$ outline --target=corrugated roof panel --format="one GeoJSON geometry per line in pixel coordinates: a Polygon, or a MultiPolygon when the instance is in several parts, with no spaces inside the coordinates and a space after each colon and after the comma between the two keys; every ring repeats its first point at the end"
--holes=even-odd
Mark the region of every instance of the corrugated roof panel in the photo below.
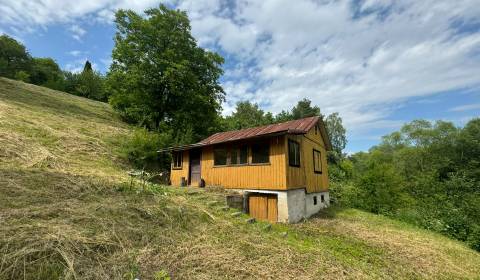
{"type": "MultiPolygon", "coordinates": [[[[267,136],[269,135],[281,133],[304,134],[308,132],[320,119],[317,115],[313,117],[310,117],[286,122],[239,130],[216,133],[197,143],[193,144],[167,148],[158,151],[168,151],[185,150],[215,144],[257,137],[267,136]]],[[[327,150],[331,150],[331,145],[323,123],[321,123],[321,133],[324,138],[327,150]]]]}
{"type": "Polygon", "coordinates": [[[244,139],[266,135],[274,133],[284,132],[299,133],[307,133],[319,120],[319,116],[315,116],[302,119],[290,121],[282,123],[274,124],[251,128],[244,129],[240,130],[217,133],[199,142],[200,144],[208,145],[226,142],[231,141],[244,139]]]}

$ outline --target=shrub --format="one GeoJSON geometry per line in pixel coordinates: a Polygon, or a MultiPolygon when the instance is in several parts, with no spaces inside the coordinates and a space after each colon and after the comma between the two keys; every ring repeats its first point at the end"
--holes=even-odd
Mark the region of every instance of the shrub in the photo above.
{"type": "Polygon", "coordinates": [[[137,168],[148,170],[159,169],[167,169],[170,159],[168,155],[160,154],[157,151],[161,148],[170,145],[170,135],[166,133],[161,133],[151,132],[142,128],[140,128],[135,130],[133,134],[125,138],[121,144],[120,152],[120,156],[132,164],[137,168]]]}
{"type": "Polygon", "coordinates": [[[27,72],[22,70],[23,71],[18,71],[15,75],[15,79],[18,80],[25,82],[29,82],[30,80],[30,76],[27,72]]]}

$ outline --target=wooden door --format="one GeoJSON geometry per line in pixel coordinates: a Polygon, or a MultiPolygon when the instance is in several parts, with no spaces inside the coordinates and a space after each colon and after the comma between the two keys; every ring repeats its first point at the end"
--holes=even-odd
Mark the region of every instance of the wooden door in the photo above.
{"type": "Polygon", "coordinates": [[[277,222],[277,196],[272,194],[249,194],[249,215],[257,219],[261,220],[273,222],[277,222]]]}
{"type": "Polygon", "coordinates": [[[201,152],[200,148],[195,150],[190,150],[190,154],[189,179],[189,185],[198,186],[199,186],[201,179],[201,152]]]}

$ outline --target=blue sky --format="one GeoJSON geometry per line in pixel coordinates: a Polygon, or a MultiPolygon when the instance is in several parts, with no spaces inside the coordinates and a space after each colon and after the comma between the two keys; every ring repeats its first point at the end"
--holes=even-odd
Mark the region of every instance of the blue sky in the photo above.
{"type": "MultiPolygon", "coordinates": [[[[449,120],[460,126],[480,113],[480,6],[477,0],[442,1],[434,0],[419,1],[415,0],[296,1],[276,0],[257,1],[187,0],[171,0],[163,3],[187,11],[192,23],[192,33],[202,47],[219,52],[225,57],[224,74],[221,81],[227,95],[223,114],[231,113],[237,101],[244,100],[256,101],[264,109],[275,113],[290,108],[300,99],[309,98],[326,114],[339,111],[348,132],[348,152],[365,150],[379,142],[381,136],[398,129],[403,123],[420,118],[431,120],[449,120]]],[[[114,11],[120,8],[132,9],[140,13],[147,8],[157,6],[160,2],[151,0],[123,1],[104,0],[54,1],[0,0],[0,33],[5,33],[23,42],[34,56],[54,58],[63,68],[72,71],[79,71],[87,58],[93,62],[94,68],[103,72],[108,71],[115,30],[113,22],[114,11]]]]}

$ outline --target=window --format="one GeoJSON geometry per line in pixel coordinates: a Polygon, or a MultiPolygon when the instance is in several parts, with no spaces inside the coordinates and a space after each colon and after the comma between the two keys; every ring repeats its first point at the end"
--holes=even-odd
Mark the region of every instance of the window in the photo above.
{"type": "Polygon", "coordinates": [[[317,196],[314,196],[313,199],[313,204],[316,205],[317,205],[317,196]]]}
{"type": "Polygon", "coordinates": [[[320,151],[314,149],[313,151],[313,155],[314,171],[316,173],[322,173],[322,166],[321,155],[320,151]]]}
{"type": "Polygon", "coordinates": [[[172,156],[173,165],[173,169],[182,169],[183,157],[183,152],[181,151],[179,152],[174,152],[172,156]]]}
{"type": "Polygon", "coordinates": [[[300,167],[300,147],[298,142],[288,139],[288,145],[289,165],[291,165],[289,166],[300,167]]]}
{"type": "Polygon", "coordinates": [[[238,148],[235,148],[235,147],[231,149],[230,156],[230,164],[234,165],[238,164],[238,148]]]}
{"type": "Polygon", "coordinates": [[[248,146],[241,146],[239,149],[239,164],[247,164],[248,162],[248,146]]]}
{"type": "Polygon", "coordinates": [[[256,144],[253,144],[251,148],[252,150],[252,163],[269,163],[269,144],[267,143],[260,143],[256,144]]]}
{"type": "Polygon", "coordinates": [[[227,152],[225,148],[216,148],[218,149],[214,149],[214,164],[215,166],[222,165],[226,165],[227,163],[227,152]]]}
{"type": "Polygon", "coordinates": [[[321,202],[324,203],[325,201],[324,195],[322,193],[321,198],[321,202]]]}
{"type": "Polygon", "coordinates": [[[248,146],[239,146],[241,147],[236,146],[238,147],[233,147],[230,152],[230,164],[232,165],[243,164],[247,164],[248,162],[248,146]]]}

